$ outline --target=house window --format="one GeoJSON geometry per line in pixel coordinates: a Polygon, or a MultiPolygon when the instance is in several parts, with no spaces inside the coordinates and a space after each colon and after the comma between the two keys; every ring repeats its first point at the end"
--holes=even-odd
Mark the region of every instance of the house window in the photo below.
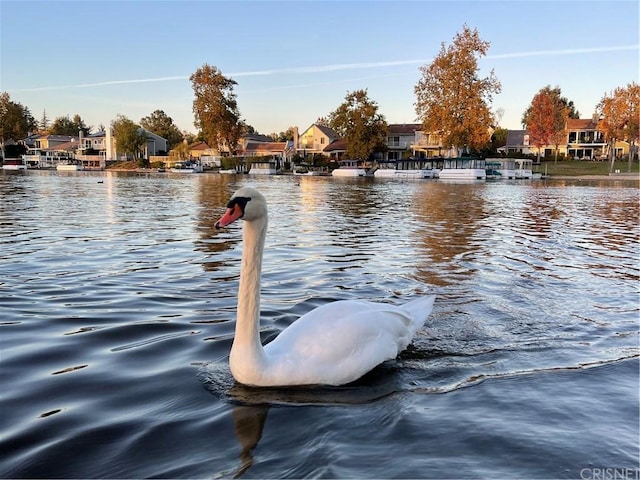
{"type": "Polygon", "coordinates": [[[577,133],[577,132],[573,131],[575,132],[570,132],[569,135],[568,139],[568,143],[576,143],[577,133]]]}
{"type": "Polygon", "coordinates": [[[325,138],[323,137],[320,138],[320,143],[323,144],[325,143],[325,138]]]}

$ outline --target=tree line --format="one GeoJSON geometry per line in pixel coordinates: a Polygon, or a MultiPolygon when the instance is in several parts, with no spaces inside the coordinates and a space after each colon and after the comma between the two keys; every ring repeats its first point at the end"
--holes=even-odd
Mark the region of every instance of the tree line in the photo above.
{"type": "MultiPolygon", "coordinates": [[[[432,62],[420,67],[421,77],[414,88],[416,120],[422,125],[423,131],[439,135],[443,146],[457,150],[458,154],[495,152],[496,147],[506,145],[506,130],[499,127],[501,112],[491,110],[493,96],[501,92],[501,84],[493,70],[485,78],[479,75],[478,60],[487,54],[491,43],[483,40],[476,29],[471,29],[465,24],[449,46],[443,42],[439,52],[432,62]]],[[[256,133],[254,128],[241,118],[235,91],[236,81],[224,75],[218,67],[205,63],[190,76],[194,97],[192,107],[197,135],[181,132],[164,111],[157,110],[140,120],[139,125],[120,114],[111,127],[120,130],[118,146],[139,153],[143,141],[136,132],[141,127],[167,139],[169,150],[186,141],[204,140],[211,148],[235,154],[241,137],[248,133],[256,133]]],[[[377,152],[385,152],[388,125],[376,102],[368,96],[368,90],[363,88],[347,93],[342,104],[315,122],[329,127],[346,140],[346,156],[355,159],[369,159],[377,152]]],[[[580,117],[573,102],[562,95],[560,87],[547,85],[537,92],[523,114],[521,123],[528,131],[531,144],[540,150],[543,146],[554,145],[557,153],[559,145],[566,142],[565,131],[567,119],[580,117]]],[[[637,83],[632,82],[602,97],[595,113],[613,153],[616,140],[626,140],[634,148],[638,143],[640,88],[637,83]]],[[[41,121],[36,121],[27,107],[12,101],[4,91],[0,96],[0,142],[3,148],[6,140],[24,138],[28,132],[75,135],[80,131],[88,133],[92,130],[78,115],[57,118],[50,124],[44,111],[41,121]]],[[[292,140],[294,131],[290,127],[287,131],[268,135],[275,141],[292,140]]],[[[101,124],[97,130],[105,130],[101,124]]]]}

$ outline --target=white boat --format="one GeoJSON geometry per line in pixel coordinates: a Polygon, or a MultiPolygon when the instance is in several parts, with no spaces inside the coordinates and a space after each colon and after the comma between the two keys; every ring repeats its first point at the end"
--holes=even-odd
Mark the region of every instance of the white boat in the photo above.
{"type": "Polygon", "coordinates": [[[330,174],[328,171],[324,170],[320,167],[313,167],[303,163],[297,167],[293,169],[293,174],[297,176],[329,176],[330,174]]]}
{"type": "Polygon", "coordinates": [[[436,178],[440,170],[434,167],[434,161],[430,159],[422,159],[408,158],[410,159],[390,160],[378,163],[378,168],[373,174],[377,178],[417,179],[436,178]]]}
{"type": "Polygon", "coordinates": [[[252,161],[250,169],[248,173],[250,174],[267,175],[276,175],[278,172],[277,163],[274,159],[269,161],[252,161]]]}
{"type": "Polygon", "coordinates": [[[182,173],[202,173],[203,169],[202,165],[194,161],[189,160],[187,161],[181,161],[175,162],[172,166],[170,170],[171,172],[182,173]]]}
{"type": "Polygon", "coordinates": [[[450,180],[486,180],[486,173],[485,169],[486,163],[484,159],[461,157],[453,158],[444,159],[442,169],[439,173],[438,178],[450,180]]]}
{"type": "Polygon", "coordinates": [[[533,161],[529,159],[514,159],[516,166],[515,179],[533,179],[533,174],[532,170],[533,166],[533,161]]]}
{"type": "Polygon", "coordinates": [[[80,161],[68,160],[64,160],[59,162],[56,166],[56,170],[61,171],[79,171],[84,169],[80,161]]]}
{"type": "Polygon", "coordinates": [[[339,168],[335,169],[331,173],[331,175],[337,177],[370,177],[374,176],[375,168],[366,167],[362,161],[356,160],[342,160],[337,163],[339,163],[339,168]]]}
{"type": "MultiPolygon", "coordinates": [[[[510,158],[486,158],[486,171],[493,170],[494,176],[491,178],[510,179],[516,179],[516,168],[514,159],[510,158]],[[496,172],[499,175],[495,175],[496,172]]],[[[490,178],[489,173],[487,173],[487,178],[490,178]]]]}
{"type": "Polygon", "coordinates": [[[25,161],[21,158],[8,158],[4,160],[2,168],[4,170],[26,170],[27,168],[25,161]]]}

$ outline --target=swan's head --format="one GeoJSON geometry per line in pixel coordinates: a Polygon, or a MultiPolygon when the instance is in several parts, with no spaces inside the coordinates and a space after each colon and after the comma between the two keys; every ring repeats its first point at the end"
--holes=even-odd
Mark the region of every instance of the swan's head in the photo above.
{"type": "Polygon", "coordinates": [[[259,192],[252,188],[248,187],[243,187],[234,193],[227,205],[227,209],[224,215],[216,222],[215,227],[220,228],[225,227],[239,219],[247,221],[252,221],[261,218],[266,217],[267,213],[266,200],[259,192]]]}

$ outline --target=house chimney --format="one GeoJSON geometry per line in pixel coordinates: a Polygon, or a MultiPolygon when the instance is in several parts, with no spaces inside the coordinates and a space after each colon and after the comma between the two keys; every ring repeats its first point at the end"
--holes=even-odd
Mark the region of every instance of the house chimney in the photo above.
{"type": "Polygon", "coordinates": [[[297,151],[299,142],[299,133],[297,125],[292,127],[293,133],[293,147],[295,151],[297,151]]]}

